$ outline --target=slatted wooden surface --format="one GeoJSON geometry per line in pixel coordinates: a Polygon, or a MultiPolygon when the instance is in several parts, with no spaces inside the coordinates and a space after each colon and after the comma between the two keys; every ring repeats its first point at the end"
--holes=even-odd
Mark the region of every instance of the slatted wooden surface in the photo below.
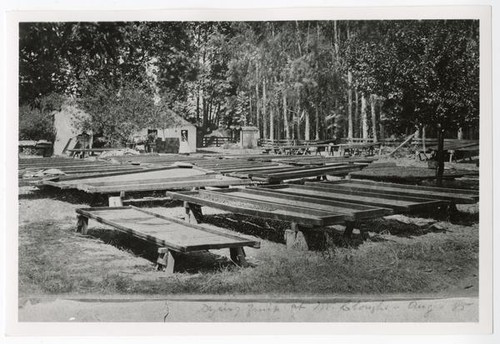
{"type": "MultiPolygon", "coordinates": [[[[399,182],[403,183],[416,182],[424,180],[431,180],[436,178],[436,173],[433,169],[418,167],[409,167],[397,166],[393,167],[372,169],[367,169],[351,173],[352,178],[378,181],[393,182],[399,182]]],[[[464,175],[471,174],[471,171],[457,170],[445,170],[443,177],[445,179],[453,179],[463,177],[464,175]]]]}
{"type": "Polygon", "coordinates": [[[318,183],[312,182],[307,182],[306,185],[316,186],[320,186],[330,190],[334,190],[340,193],[364,195],[370,194],[381,195],[405,196],[414,197],[422,197],[432,199],[450,201],[459,204],[467,204],[476,203],[479,199],[479,192],[475,190],[434,187],[422,186],[404,185],[392,183],[375,182],[359,180],[344,180],[340,181],[318,183]]]}
{"type": "Polygon", "coordinates": [[[328,165],[317,167],[291,167],[287,169],[279,171],[256,171],[253,173],[249,173],[249,177],[255,180],[261,180],[270,183],[278,183],[286,180],[303,178],[327,175],[346,175],[351,172],[358,171],[367,166],[369,164],[357,163],[353,164],[345,163],[333,163],[328,165]]]}
{"type": "Polygon", "coordinates": [[[430,209],[447,204],[447,201],[441,199],[439,200],[423,197],[418,197],[403,195],[389,195],[373,193],[369,194],[358,192],[348,192],[338,191],[326,184],[318,185],[311,184],[303,185],[295,185],[289,184],[269,186],[262,186],[263,189],[269,189],[282,194],[289,195],[313,197],[320,199],[367,205],[377,207],[388,208],[398,212],[407,212],[430,209]]]}
{"type": "Polygon", "coordinates": [[[253,216],[297,223],[306,226],[322,226],[356,220],[384,216],[392,213],[391,209],[352,204],[334,201],[327,201],[313,197],[296,197],[264,189],[250,188],[252,189],[233,189],[214,191],[199,191],[179,193],[170,192],[169,194],[172,198],[204,206],[209,206],[239,214],[253,216]]]}
{"type": "Polygon", "coordinates": [[[68,158],[45,158],[41,159],[20,159],[19,164],[19,176],[37,172],[49,169],[56,169],[61,171],[67,175],[94,174],[98,174],[116,172],[120,171],[124,172],[129,171],[137,171],[144,170],[144,167],[128,165],[113,164],[109,162],[96,160],[92,161],[68,158]]]}
{"type": "Polygon", "coordinates": [[[240,236],[232,235],[203,226],[190,224],[180,220],[166,217],[134,207],[130,206],[129,207],[107,208],[99,208],[77,209],[77,213],[86,217],[111,226],[121,231],[129,234],[140,239],[145,240],[159,246],[168,248],[180,252],[186,252],[213,249],[236,247],[250,246],[258,248],[260,242],[247,239],[240,236]]]}
{"type": "Polygon", "coordinates": [[[205,169],[215,171],[222,173],[229,173],[235,171],[239,171],[243,169],[261,167],[267,167],[278,166],[278,163],[268,162],[259,162],[243,160],[225,159],[207,159],[194,162],[193,161],[193,165],[205,169]]]}
{"type": "Polygon", "coordinates": [[[76,189],[91,193],[109,193],[130,192],[153,191],[173,190],[190,189],[194,187],[219,186],[240,185],[246,185],[254,182],[247,180],[228,177],[216,174],[205,174],[193,175],[196,170],[186,169],[166,170],[162,177],[160,171],[136,173],[130,176],[126,175],[113,177],[75,179],[64,181],[43,181],[42,184],[57,187],[63,189],[76,189]],[[173,174],[174,170],[178,172],[173,174]]]}

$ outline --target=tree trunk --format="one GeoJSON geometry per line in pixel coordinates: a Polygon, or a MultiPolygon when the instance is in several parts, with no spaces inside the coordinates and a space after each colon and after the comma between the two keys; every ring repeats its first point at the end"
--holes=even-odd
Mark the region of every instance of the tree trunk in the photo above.
{"type": "Polygon", "coordinates": [[[438,143],[437,160],[436,181],[436,185],[440,187],[442,184],[443,177],[444,171],[444,129],[443,129],[441,124],[438,124],[438,143]]]}
{"type": "Polygon", "coordinates": [[[316,103],[315,114],[315,140],[319,140],[320,139],[319,132],[319,111],[318,107],[319,107],[318,103],[316,103]]]}
{"type": "Polygon", "coordinates": [[[347,135],[349,140],[352,140],[354,132],[353,131],[353,124],[352,103],[352,87],[351,89],[352,83],[352,74],[349,70],[348,73],[348,135],[347,135]]]}
{"type": "Polygon", "coordinates": [[[300,140],[300,92],[299,90],[296,103],[295,116],[296,130],[295,140],[300,140]]]}
{"type": "Polygon", "coordinates": [[[196,100],[196,114],[197,120],[199,123],[200,117],[200,86],[198,85],[196,100]]]}
{"type": "Polygon", "coordinates": [[[385,133],[384,126],[382,122],[383,115],[382,110],[382,102],[379,102],[379,119],[380,117],[379,126],[380,140],[384,140],[385,138],[385,133]]]}
{"type": "Polygon", "coordinates": [[[271,103],[270,108],[270,117],[269,121],[270,127],[269,131],[270,135],[270,139],[273,140],[274,140],[274,107],[271,103]]]}
{"type": "Polygon", "coordinates": [[[422,127],[422,145],[423,151],[425,154],[426,150],[426,127],[424,124],[422,127]]]}
{"type": "Polygon", "coordinates": [[[365,142],[366,141],[367,141],[369,135],[368,132],[368,123],[366,98],[364,94],[365,93],[362,93],[361,98],[361,111],[362,131],[362,136],[365,142]]]}
{"type": "Polygon", "coordinates": [[[252,120],[252,98],[250,93],[248,98],[249,100],[249,107],[248,116],[245,116],[246,119],[248,117],[247,121],[250,125],[254,124],[252,120]]]}
{"type": "Polygon", "coordinates": [[[267,102],[266,95],[266,81],[267,80],[263,79],[262,94],[263,92],[263,102],[262,107],[263,111],[262,116],[263,134],[263,138],[266,139],[268,138],[267,127],[266,119],[267,115],[267,102]]]}
{"type": "MultiPolygon", "coordinates": [[[[335,116],[332,120],[331,125],[332,130],[331,133],[331,137],[332,139],[336,139],[336,119],[335,116]]],[[[335,114],[336,113],[338,113],[338,98],[335,98],[334,103],[335,114]]]]}
{"type": "Polygon", "coordinates": [[[259,90],[259,81],[258,83],[259,75],[259,66],[257,62],[256,66],[256,70],[257,80],[255,84],[256,98],[256,127],[259,128],[260,128],[260,118],[259,120],[260,114],[260,109],[259,90]]]}
{"type": "Polygon", "coordinates": [[[310,122],[309,113],[307,112],[303,115],[305,115],[305,132],[304,139],[307,141],[311,140],[310,139],[310,122]]]}
{"type": "Polygon", "coordinates": [[[376,110],[375,112],[376,106],[376,97],[373,93],[370,98],[371,112],[372,129],[373,137],[373,142],[378,142],[377,131],[377,127],[376,110]]]}
{"type": "Polygon", "coordinates": [[[356,129],[355,130],[354,137],[360,137],[361,130],[359,116],[359,95],[358,91],[355,91],[355,98],[354,121],[356,129]]]}
{"type": "Polygon", "coordinates": [[[203,89],[201,92],[201,100],[202,118],[202,129],[203,133],[206,133],[207,127],[207,119],[206,103],[205,99],[203,95],[203,89]]]}
{"type": "Polygon", "coordinates": [[[286,93],[287,92],[283,91],[283,119],[285,135],[285,139],[289,140],[290,138],[290,133],[288,120],[287,111],[287,102],[286,93]]]}

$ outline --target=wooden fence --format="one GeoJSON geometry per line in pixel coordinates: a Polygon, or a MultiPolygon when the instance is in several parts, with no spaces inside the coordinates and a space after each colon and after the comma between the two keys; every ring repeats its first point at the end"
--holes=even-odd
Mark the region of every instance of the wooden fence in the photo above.
{"type": "Polygon", "coordinates": [[[214,137],[203,137],[202,140],[202,147],[208,147],[212,146],[219,147],[224,145],[227,144],[234,143],[238,142],[230,137],[218,137],[212,136],[214,137]]]}

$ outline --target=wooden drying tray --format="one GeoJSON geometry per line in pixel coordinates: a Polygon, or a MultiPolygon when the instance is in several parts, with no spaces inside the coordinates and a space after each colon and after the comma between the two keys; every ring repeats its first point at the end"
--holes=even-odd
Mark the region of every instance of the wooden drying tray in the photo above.
{"type": "Polygon", "coordinates": [[[184,221],[168,217],[131,206],[122,207],[82,208],[76,210],[78,220],[76,229],[86,235],[88,226],[88,220],[92,219],[110,226],[120,231],[128,234],[138,239],[146,241],[159,247],[158,267],[170,273],[174,271],[175,260],[172,251],[185,253],[213,249],[229,248],[231,257],[236,263],[245,264],[245,254],[243,248],[245,246],[260,248],[260,242],[235,235],[230,234],[200,225],[190,224],[184,221]]]}
{"type": "Polygon", "coordinates": [[[157,191],[191,189],[197,187],[204,187],[211,186],[218,187],[234,185],[247,185],[255,182],[248,180],[226,177],[214,174],[209,174],[205,175],[193,176],[186,177],[166,178],[158,178],[146,180],[141,180],[138,176],[137,180],[111,182],[111,181],[101,183],[97,181],[93,182],[78,183],[78,180],[73,180],[70,182],[64,182],[44,181],[43,184],[53,186],[64,189],[78,189],[90,193],[101,193],[105,194],[125,192],[157,191]]]}
{"type": "Polygon", "coordinates": [[[313,182],[305,182],[306,185],[323,187],[329,190],[334,190],[340,193],[362,195],[382,195],[395,196],[422,197],[435,200],[449,201],[458,204],[475,204],[479,199],[479,192],[474,190],[436,187],[406,185],[391,183],[375,182],[359,180],[341,180],[343,181],[313,182]]]}
{"type": "Polygon", "coordinates": [[[254,180],[262,180],[272,184],[273,183],[279,183],[285,180],[313,177],[318,177],[328,175],[346,175],[351,172],[360,170],[368,165],[364,163],[335,163],[319,167],[292,167],[287,171],[264,173],[262,172],[250,173],[249,177],[254,180]]]}
{"type": "MultiPolygon", "coordinates": [[[[385,182],[415,183],[420,181],[436,179],[436,171],[428,168],[418,167],[407,167],[398,166],[394,167],[367,169],[351,173],[351,178],[385,182]]],[[[451,179],[460,178],[469,173],[468,171],[450,171],[444,170],[443,179],[451,179]]]]}
{"type": "Polygon", "coordinates": [[[312,196],[297,196],[279,193],[271,189],[256,187],[250,187],[243,189],[227,189],[208,192],[213,195],[224,195],[224,197],[235,201],[264,202],[286,207],[291,206],[306,210],[308,212],[316,210],[324,211],[331,214],[339,214],[343,215],[345,221],[356,221],[366,219],[375,218],[392,214],[394,212],[390,209],[356,204],[331,200],[318,199],[312,196]]]}
{"type": "Polygon", "coordinates": [[[336,214],[324,211],[298,207],[285,204],[279,204],[263,201],[245,199],[241,199],[213,191],[197,190],[198,191],[176,192],[167,192],[168,196],[175,200],[180,200],[192,204],[200,206],[206,206],[231,212],[237,214],[296,223],[308,227],[315,226],[317,227],[344,222],[345,216],[339,213],[336,214]]]}
{"type": "Polygon", "coordinates": [[[331,187],[326,184],[321,183],[318,185],[310,185],[312,184],[302,185],[288,184],[264,186],[258,187],[264,189],[269,189],[282,194],[287,195],[303,196],[314,197],[318,199],[330,200],[371,206],[391,209],[395,212],[403,213],[432,210],[439,208],[437,207],[448,205],[449,202],[442,200],[437,200],[429,198],[400,195],[391,195],[371,193],[367,194],[358,192],[340,192],[331,187]]]}
{"type": "MultiPolygon", "coordinates": [[[[231,212],[237,214],[282,221],[290,223],[290,229],[285,230],[285,239],[288,248],[308,249],[307,236],[311,235],[310,230],[331,231],[326,226],[337,224],[345,225],[345,236],[350,237],[354,228],[355,221],[387,215],[392,213],[391,209],[340,202],[334,200],[326,201],[322,198],[297,196],[275,193],[272,189],[248,188],[246,189],[232,189],[212,191],[201,190],[186,192],[166,192],[173,199],[184,201],[189,220],[198,223],[203,221],[201,206],[207,206],[231,212]]],[[[366,234],[362,232],[362,237],[366,234]]]]}

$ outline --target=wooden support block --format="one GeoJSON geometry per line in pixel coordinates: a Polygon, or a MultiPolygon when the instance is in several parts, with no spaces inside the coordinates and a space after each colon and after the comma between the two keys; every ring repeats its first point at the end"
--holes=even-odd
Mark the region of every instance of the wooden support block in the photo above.
{"type": "Polygon", "coordinates": [[[302,231],[300,231],[298,226],[296,223],[292,223],[291,228],[290,230],[285,230],[285,237],[286,245],[288,249],[294,249],[303,251],[307,251],[309,248],[305,237],[302,231]]]}
{"type": "Polygon", "coordinates": [[[230,248],[230,256],[232,261],[238,265],[244,267],[248,266],[248,264],[245,257],[246,257],[245,251],[244,251],[243,247],[233,247],[235,248],[230,248]]]}
{"type": "Polygon", "coordinates": [[[448,221],[456,218],[459,214],[459,212],[457,208],[455,203],[451,202],[453,203],[448,204],[448,205],[445,211],[446,214],[445,217],[448,221]]]}
{"type": "Polygon", "coordinates": [[[85,235],[87,234],[88,226],[88,218],[84,216],[80,215],[78,215],[77,218],[77,224],[76,231],[81,233],[81,234],[85,235]]]}
{"type": "Polygon", "coordinates": [[[109,196],[108,200],[109,202],[109,207],[119,207],[123,206],[122,198],[119,196],[109,196]]]}
{"type": "Polygon", "coordinates": [[[199,224],[203,222],[203,217],[202,210],[200,205],[193,204],[185,201],[184,204],[185,209],[186,213],[186,220],[191,224],[199,224]]]}
{"type": "Polygon", "coordinates": [[[345,226],[345,230],[343,236],[347,238],[351,238],[354,227],[354,222],[352,221],[346,221],[345,226]]]}
{"type": "Polygon", "coordinates": [[[159,257],[158,255],[157,264],[157,270],[160,270],[165,272],[168,274],[172,274],[174,271],[175,260],[171,252],[171,251],[166,248],[159,248],[158,251],[159,257]]]}

